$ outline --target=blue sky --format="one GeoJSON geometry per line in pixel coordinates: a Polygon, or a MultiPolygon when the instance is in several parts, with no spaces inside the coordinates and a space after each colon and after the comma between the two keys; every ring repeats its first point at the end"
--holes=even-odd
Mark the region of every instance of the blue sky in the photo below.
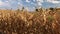
{"type": "Polygon", "coordinates": [[[15,9],[20,8],[20,10],[23,6],[24,7],[28,10],[34,10],[36,6],[37,7],[42,7],[46,8],[51,7],[60,7],[60,0],[0,0],[0,9],[6,8],[7,9],[12,9],[10,8],[15,9]]]}

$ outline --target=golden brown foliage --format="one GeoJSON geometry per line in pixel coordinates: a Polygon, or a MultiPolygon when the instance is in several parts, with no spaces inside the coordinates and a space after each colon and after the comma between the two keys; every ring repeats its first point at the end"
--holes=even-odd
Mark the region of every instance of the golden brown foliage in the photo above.
{"type": "Polygon", "coordinates": [[[45,10],[40,11],[36,12],[29,12],[25,11],[11,10],[0,10],[0,34],[60,34],[60,11],[59,10],[55,10],[55,8],[53,11],[48,9],[47,11],[45,10]]]}

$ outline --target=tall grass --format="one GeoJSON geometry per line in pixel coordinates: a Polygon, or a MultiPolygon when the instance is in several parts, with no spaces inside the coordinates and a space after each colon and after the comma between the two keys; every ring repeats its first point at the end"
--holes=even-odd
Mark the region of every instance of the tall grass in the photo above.
{"type": "Polygon", "coordinates": [[[34,12],[22,11],[18,9],[19,10],[0,10],[0,34],[60,34],[60,11],[58,10],[53,9],[52,11],[52,8],[46,10],[42,9],[36,9],[36,11],[34,12]]]}

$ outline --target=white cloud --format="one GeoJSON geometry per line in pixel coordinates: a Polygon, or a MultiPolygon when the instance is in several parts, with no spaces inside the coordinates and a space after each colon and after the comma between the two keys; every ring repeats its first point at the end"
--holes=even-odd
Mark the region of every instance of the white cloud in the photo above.
{"type": "Polygon", "coordinates": [[[31,1],[27,0],[25,1],[29,3],[31,1]]]}
{"type": "Polygon", "coordinates": [[[60,3],[60,1],[52,1],[52,3],[60,3]]]}
{"type": "Polygon", "coordinates": [[[18,6],[20,3],[21,2],[18,2],[18,6]]]}
{"type": "Polygon", "coordinates": [[[1,0],[0,3],[0,5],[3,5],[4,4],[1,0]]]}
{"type": "Polygon", "coordinates": [[[6,1],[4,2],[8,2],[10,1],[6,1]]]}
{"type": "Polygon", "coordinates": [[[40,2],[38,2],[38,5],[41,6],[43,4],[40,2]]]}
{"type": "Polygon", "coordinates": [[[0,7],[3,6],[8,6],[6,7],[10,6],[9,2],[8,1],[4,2],[3,2],[0,0],[0,7]]]}
{"type": "Polygon", "coordinates": [[[59,3],[60,3],[60,1],[54,0],[47,0],[47,2],[54,3],[54,4],[59,3]]]}
{"type": "Polygon", "coordinates": [[[41,3],[45,1],[41,0],[37,0],[37,2],[41,2],[41,3]]]}
{"type": "Polygon", "coordinates": [[[37,0],[38,7],[39,6],[41,6],[44,1],[42,0],[37,0]]]}
{"type": "Polygon", "coordinates": [[[22,5],[19,1],[18,4],[18,5],[22,7],[23,7],[23,3],[22,5]]]}

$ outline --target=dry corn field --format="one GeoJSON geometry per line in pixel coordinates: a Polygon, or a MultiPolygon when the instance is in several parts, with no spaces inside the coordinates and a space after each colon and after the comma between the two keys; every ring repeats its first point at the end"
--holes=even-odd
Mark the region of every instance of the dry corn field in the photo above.
{"type": "Polygon", "coordinates": [[[60,10],[55,9],[57,10],[53,9],[55,10],[51,10],[47,9],[49,10],[41,10],[33,12],[24,11],[12,10],[0,10],[0,34],[60,34],[60,10]]]}

